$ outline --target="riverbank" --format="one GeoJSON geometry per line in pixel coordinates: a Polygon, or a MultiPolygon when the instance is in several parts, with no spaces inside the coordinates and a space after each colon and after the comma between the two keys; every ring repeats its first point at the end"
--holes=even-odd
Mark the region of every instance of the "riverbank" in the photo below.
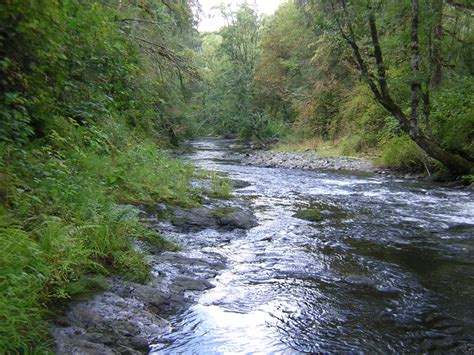
{"type": "MultiPolygon", "coordinates": [[[[252,208],[257,218],[258,226],[248,229],[194,229],[193,222],[178,233],[161,233],[184,247],[180,254],[192,258],[206,259],[212,256],[224,262],[225,267],[208,280],[213,286],[202,292],[189,307],[166,318],[173,329],[170,334],[162,336],[151,346],[151,353],[191,353],[260,352],[264,353],[327,352],[434,352],[439,351],[466,352],[472,348],[471,305],[472,281],[464,276],[472,264],[471,242],[472,228],[472,199],[469,193],[434,186],[420,182],[389,179],[367,174],[344,174],[328,171],[260,168],[241,165],[235,151],[229,150],[230,141],[210,140],[192,144],[196,151],[188,157],[199,167],[242,181],[234,194],[252,208]],[[311,218],[304,214],[313,211],[311,218]]],[[[219,215],[226,210],[222,208],[212,215],[219,215]]],[[[196,265],[193,272],[198,273],[201,267],[196,265]]],[[[167,273],[164,267],[156,271],[167,273]]]]}
{"type": "MultiPolygon", "coordinates": [[[[184,310],[194,303],[199,295],[204,291],[214,287],[210,281],[226,266],[226,258],[220,254],[189,247],[189,243],[197,243],[200,239],[195,235],[190,242],[188,233],[205,233],[212,230],[217,238],[232,230],[246,230],[257,225],[256,219],[252,211],[246,203],[232,199],[220,199],[206,197],[202,205],[194,207],[181,207],[165,205],[134,207],[135,212],[151,229],[180,245],[180,250],[164,251],[145,241],[134,240],[134,245],[144,256],[151,269],[151,274],[147,283],[139,283],[116,276],[107,278],[108,284],[106,290],[85,301],[70,303],[62,316],[56,320],[56,326],[52,331],[55,341],[55,352],[59,354],[84,353],[91,354],[113,354],[120,353],[137,354],[150,352],[152,344],[163,343],[173,329],[168,317],[184,310]],[[183,243],[183,239],[189,240],[183,243]]],[[[203,196],[215,196],[215,187],[206,180],[197,180],[194,185],[202,186],[203,196]]],[[[217,241],[211,238],[205,238],[200,241],[208,246],[217,241]]]]}
{"type": "Polygon", "coordinates": [[[242,163],[246,165],[251,165],[269,167],[275,167],[293,169],[320,169],[354,171],[370,173],[376,173],[378,170],[370,160],[350,157],[323,157],[314,152],[283,152],[264,150],[254,150],[242,155],[242,163]]]}
{"type": "MultiPolygon", "coordinates": [[[[394,170],[376,163],[372,159],[355,157],[339,156],[331,156],[321,155],[314,151],[307,151],[303,152],[297,151],[282,151],[259,149],[253,149],[241,154],[241,160],[243,165],[266,167],[272,167],[292,169],[315,170],[342,171],[375,174],[387,177],[410,180],[427,181],[431,182],[435,181],[432,174],[413,173],[394,170]]],[[[462,181],[456,180],[448,181],[436,181],[442,186],[461,189],[465,188],[470,190],[474,190],[474,185],[467,185],[462,181]]],[[[271,146],[265,146],[266,149],[271,146]]]]}

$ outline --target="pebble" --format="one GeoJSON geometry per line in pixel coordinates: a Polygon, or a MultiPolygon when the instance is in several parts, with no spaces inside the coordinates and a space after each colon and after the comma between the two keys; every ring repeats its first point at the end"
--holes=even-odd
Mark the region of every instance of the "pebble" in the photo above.
{"type": "MultiPolygon", "coordinates": [[[[294,152],[253,151],[242,156],[242,164],[269,167],[279,167],[293,169],[319,169],[342,170],[370,172],[376,172],[373,166],[371,161],[367,160],[344,157],[321,157],[314,153],[308,152],[300,153],[294,152]]],[[[380,172],[376,171],[382,174],[385,172],[380,172]]]]}

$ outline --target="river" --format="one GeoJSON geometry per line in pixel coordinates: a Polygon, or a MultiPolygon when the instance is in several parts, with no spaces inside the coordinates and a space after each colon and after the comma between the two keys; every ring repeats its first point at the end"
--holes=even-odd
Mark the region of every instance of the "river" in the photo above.
{"type": "Polygon", "coordinates": [[[237,230],[226,232],[210,230],[173,236],[191,254],[196,252],[222,255],[226,260],[226,267],[211,281],[215,287],[203,292],[194,305],[170,318],[173,328],[171,335],[153,346],[153,353],[262,353],[447,351],[474,352],[474,200],[472,192],[445,188],[418,182],[393,179],[367,174],[357,175],[326,171],[311,171],[241,166],[225,140],[210,140],[191,144],[194,152],[188,157],[200,167],[228,174],[230,178],[246,181],[249,185],[236,191],[237,198],[249,201],[257,216],[259,225],[247,231],[237,230]],[[310,222],[293,217],[297,209],[316,205],[321,211],[322,221],[310,222]]]}

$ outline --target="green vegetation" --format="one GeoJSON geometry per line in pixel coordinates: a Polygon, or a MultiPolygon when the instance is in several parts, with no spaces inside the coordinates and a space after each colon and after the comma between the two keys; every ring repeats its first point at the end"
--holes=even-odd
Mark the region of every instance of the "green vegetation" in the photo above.
{"type": "Polygon", "coordinates": [[[270,17],[262,18],[246,3],[234,12],[224,7],[220,9],[228,24],[218,32],[202,34],[203,48],[197,59],[206,73],[204,88],[199,94],[196,108],[201,121],[207,122],[207,133],[238,136],[248,139],[280,138],[282,142],[278,149],[313,149],[326,154],[356,155],[361,154],[381,155],[383,164],[396,169],[412,171],[434,170],[443,165],[456,176],[469,174],[474,165],[473,139],[474,129],[474,69],[472,65],[474,34],[472,23],[473,6],[467,1],[409,0],[377,3],[369,1],[354,1],[288,0],[270,17]]]}
{"type": "Polygon", "coordinates": [[[193,167],[171,158],[162,150],[187,133],[190,124],[187,118],[190,84],[198,79],[190,54],[195,34],[191,5],[184,1],[170,5],[164,2],[144,1],[139,5],[125,1],[11,1],[0,4],[0,248],[2,252],[0,271],[0,352],[27,353],[46,350],[49,307],[87,292],[105,287],[104,275],[117,274],[134,281],[143,282],[149,278],[149,267],[141,252],[132,246],[132,239],[142,239],[162,249],[176,249],[175,245],[165,240],[141,221],[135,209],[127,205],[164,203],[194,207],[201,197],[189,185],[194,173],[193,167]]]}
{"type": "Polygon", "coordinates": [[[211,173],[209,176],[211,183],[211,190],[205,193],[210,197],[221,199],[231,199],[233,196],[232,192],[233,188],[229,179],[222,177],[216,174],[211,173]]]}
{"type": "MultiPolygon", "coordinates": [[[[472,5],[467,1],[410,0],[382,2],[375,7],[368,1],[287,0],[272,17],[262,17],[246,2],[236,10],[221,5],[220,12],[228,24],[216,33],[198,34],[194,14],[199,6],[194,0],[81,0],[7,0],[0,3],[0,247],[2,251],[0,270],[0,352],[40,352],[47,339],[48,308],[57,303],[105,287],[105,275],[116,274],[141,283],[148,278],[149,268],[140,251],[132,246],[132,239],[142,239],[162,249],[177,249],[142,223],[133,205],[164,203],[189,207],[200,204],[202,191],[192,188],[189,180],[204,175],[187,164],[172,158],[165,151],[183,139],[207,134],[263,140],[280,137],[284,142],[280,149],[315,149],[326,154],[382,154],[382,163],[400,170],[437,172],[434,177],[444,179],[463,175],[461,182],[472,183],[474,155],[474,33],[472,5]]],[[[232,198],[230,181],[212,174],[209,196],[224,199],[232,198]]],[[[299,214],[319,221],[320,210],[299,214]]]]}
{"type": "Polygon", "coordinates": [[[429,164],[428,158],[424,152],[411,140],[406,135],[396,136],[391,138],[382,145],[382,161],[385,166],[389,166],[400,171],[407,171],[418,172],[429,164]]]}
{"type": "Polygon", "coordinates": [[[313,222],[318,222],[322,220],[321,212],[317,209],[311,208],[308,209],[301,209],[297,211],[294,215],[294,217],[305,220],[313,222]]]}

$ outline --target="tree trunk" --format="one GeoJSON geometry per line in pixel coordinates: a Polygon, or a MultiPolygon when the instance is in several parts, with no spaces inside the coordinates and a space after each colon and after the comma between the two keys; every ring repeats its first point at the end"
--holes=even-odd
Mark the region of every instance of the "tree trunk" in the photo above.
{"type": "MultiPolygon", "coordinates": [[[[395,102],[390,94],[386,78],[386,72],[381,47],[379,42],[375,16],[370,4],[368,2],[368,20],[376,64],[377,82],[373,78],[357,44],[349,15],[347,11],[347,5],[345,0],[341,0],[342,8],[344,12],[347,30],[343,28],[340,19],[336,16],[337,25],[342,36],[350,46],[359,69],[363,77],[368,84],[376,99],[399,123],[403,131],[429,156],[439,161],[456,174],[469,174],[474,168],[474,162],[466,159],[445,149],[430,135],[423,132],[418,123],[420,98],[424,103],[424,113],[429,119],[430,104],[428,87],[423,94],[420,76],[420,63],[421,59],[418,36],[419,14],[418,0],[412,0],[411,46],[412,54],[411,68],[413,76],[411,84],[411,112],[408,118],[400,106],[395,102]]],[[[334,10],[335,3],[331,2],[334,10]]]]}
{"type": "Polygon", "coordinates": [[[411,34],[411,43],[410,45],[412,53],[411,68],[412,72],[411,91],[411,111],[409,120],[410,122],[410,129],[409,133],[410,137],[417,137],[420,133],[420,129],[418,123],[418,108],[421,94],[420,67],[420,62],[421,58],[419,50],[418,28],[419,26],[419,13],[418,0],[412,0],[412,11],[411,34]]]}
{"type": "Polygon", "coordinates": [[[443,0],[432,0],[432,8],[434,12],[435,19],[435,23],[433,29],[433,39],[431,45],[431,62],[433,73],[431,80],[432,87],[436,89],[440,86],[442,79],[442,66],[441,49],[442,31],[443,33],[442,25],[442,21],[443,17],[442,13],[443,7],[443,0]]]}

